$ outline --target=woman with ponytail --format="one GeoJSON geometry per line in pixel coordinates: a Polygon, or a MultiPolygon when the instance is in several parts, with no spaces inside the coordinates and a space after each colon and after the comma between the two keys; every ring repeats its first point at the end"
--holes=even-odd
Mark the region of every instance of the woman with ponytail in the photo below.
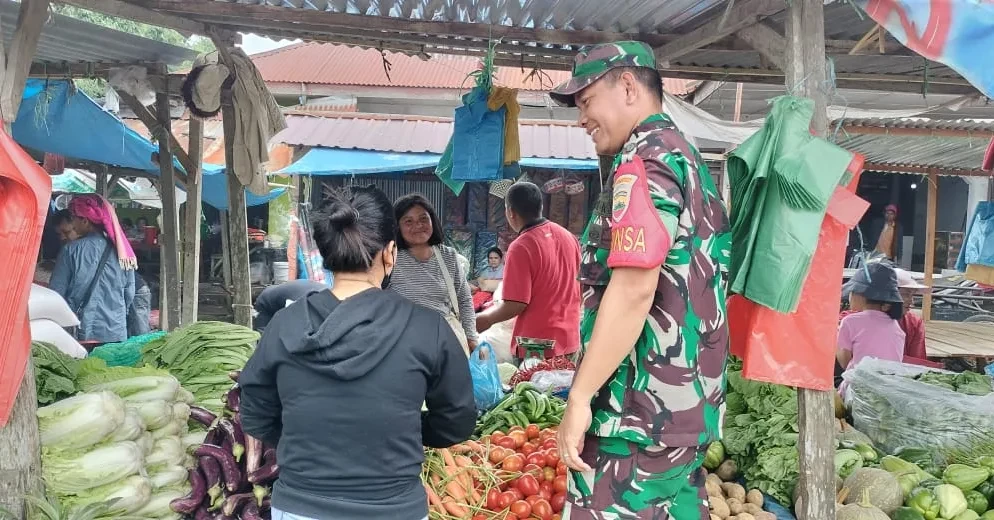
{"type": "Polygon", "coordinates": [[[73,198],[69,207],[73,227],[79,238],[65,245],[56,260],[49,286],[63,297],[81,321],[76,335],[79,340],[94,344],[125,341],[128,337],[127,317],[135,296],[134,272],[137,267],[137,260],[110,204],[100,195],[88,194],[73,198]]]}
{"type": "Polygon", "coordinates": [[[389,199],[376,188],[355,188],[333,194],[324,212],[312,218],[315,239],[327,269],[336,274],[333,288],[312,293],[276,313],[265,329],[258,346],[238,379],[241,390],[240,415],[245,433],[276,447],[281,474],[273,489],[272,518],[287,520],[422,520],[427,518],[427,496],[420,478],[425,446],[443,448],[464,441],[473,433],[476,417],[471,380],[463,348],[442,315],[386,290],[397,259],[397,225],[389,199]]]}

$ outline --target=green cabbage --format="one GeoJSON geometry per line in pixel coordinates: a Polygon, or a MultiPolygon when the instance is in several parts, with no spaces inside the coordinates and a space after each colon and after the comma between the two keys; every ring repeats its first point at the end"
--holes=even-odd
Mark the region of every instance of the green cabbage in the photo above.
{"type": "Polygon", "coordinates": [[[154,472],[150,472],[149,479],[151,480],[152,488],[157,490],[182,484],[188,480],[188,473],[187,469],[179,465],[174,466],[164,466],[157,468],[154,472]]]}
{"type": "Polygon", "coordinates": [[[137,403],[128,403],[128,407],[137,411],[149,430],[153,430],[161,428],[165,426],[172,421],[172,407],[171,403],[163,400],[150,401],[137,403]]]}
{"type": "Polygon", "coordinates": [[[155,429],[150,432],[152,436],[156,440],[167,437],[179,437],[186,434],[188,431],[188,426],[186,421],[180,421],[172,420],[161,428],[155,429]]]}
{"type": "Polygon", "coordinates": [[[48,492],[69,495],[75,495],[90,489],[109,484],[140,472],[145,462],[141,448],[133,441],[124,441],[116,443],[103,445],[85,453],[44,450],[42,457],[42,471],[48,492]]]}
{"type": "Polygon", "coordinates": [[[144,456],[146,456],[151,453],[154,447],[154,443],[155,441],[152,436],[149,432],[145,432],[135,440],[136,444],[140,447],[144,456]]]}
{"type": "Polygon", "coordinates": [[[84,391],[95,391],[106,390],[116,393],[128,402],[139,402],[163,400],[172,402],[176,399],[180,386],[179,381],[167,371],[146,367],[139,368],[127,367],[107,367],[105,362],[97,358],[89,358],[80,364],[79,385],[84,391]]]}
{"type": "Polygon", "coordinates": [[[116,430],[115,430],[107,440],[111,442],[116,442],[128,440],[135,440],[142,436],[146,431],[146,427],[144,422],[138,413],[133,409],[126,409],[124,423],[116,430]]]}
{"type": "Polygon", "coordinates": [[[186,389],[181,386],[177,394],[176,399],[178,401],[184,403],[188,405],[192,405],[196,403],[196,398],[190,391],[186,389]]]}
{"type": "Polygon", "coordinates": [[[187,452],[191,453],[204,443],[207,432],[203,431],[191,432],[181,437],[181,442],[187,452]]]}
{"type": "Polygon", "coordinates": [[[71,507],[76,507],[98,503],[110,503],[108,513],[115,515],[129,514],[145,506],[151,498],[153,488],[150,479],[141,476],[135,475],[113,483],[98,487],[66,500],[71,507]]]}
{"type": "Polygon", "coordinates": [[[191,410],[189,405],[185,403],[181,402],[175,402],[172,406],[173,419],[180,421],[184,423],[188,422],[191,414],[191,410]]]}
{"type": "Polygon", "coordinates": [[[159,466],[179,466],[183,464],[186,453],[178,437],[166,437],[156,440],[152,451],[145,459],[145,464],[150,470],[159,466]]]}
{"type": "Polygon", "coordinates": [[[148,503],[143,507],[133,513],[134,516],[145,518],[157,518],[169,517],[174,514],[169,505],[174,500],[184,497],[190,490],[188,485],[184,487],[178,486],[154,491],[148,503]]]}
{"type": "Polygon", "coordinates": [[[82,393],[37,410],[41,444],[45,447],[65,449],[77,449],[92,446],[102,441],[121,426],[126,418],[125,404],[119,397],[110,392],[82,393]]]}

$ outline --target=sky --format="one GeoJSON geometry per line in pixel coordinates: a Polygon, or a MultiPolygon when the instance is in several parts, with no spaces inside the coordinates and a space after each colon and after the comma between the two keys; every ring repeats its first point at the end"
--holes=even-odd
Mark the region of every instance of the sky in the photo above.
{"type": "Polygon", "coordinates": [[[241,48],[246,54],[251,55],[272,50],[298,42],[300,40],[288,40],[274,41],[268,38],[248,33],[242,33],[242,41],[241,48]]]}

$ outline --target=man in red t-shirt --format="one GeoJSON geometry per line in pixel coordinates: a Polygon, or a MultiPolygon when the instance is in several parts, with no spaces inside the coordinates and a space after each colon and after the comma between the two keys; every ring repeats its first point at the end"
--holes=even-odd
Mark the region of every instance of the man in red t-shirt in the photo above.
{"type": "Polygon", "coordinates": [[[506,197],[506,214],[509,226],[520,234],[510,245],[505,257],[502,301],[477,315],[477,329],[481,333],[495,324],[517,317],[513,333],[512,350],[519,359],[525,357],[524,349],[517,345],[517,337],[554,341],[554,348],[545,352],[547,358],[572,354],[580,348],[581,291],[578,276],[581,254],[578,240],[565,228],[542,217],[542,191],[534,184],[520,181],[510,188],[506,197]]]}

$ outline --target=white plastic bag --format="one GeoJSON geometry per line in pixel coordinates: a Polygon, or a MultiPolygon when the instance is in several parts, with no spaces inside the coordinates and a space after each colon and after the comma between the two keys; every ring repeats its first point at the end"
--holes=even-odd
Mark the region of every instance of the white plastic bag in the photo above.
{"type": "Polygon", "coordinates": [[[561,389],[570,387],[575,373],[573,370],[554,370],[552,371],[540,371],[533,374],[530,381],[538,390],[543,392],[554,391],[561,389]]]}
{"type": "MultiPolygon", "coordinates": [[[[513,334],[513,330],[516,318],[496,324],[489,329],[479,335],[481,342],[485,341],[490,344],[497,359],[498,363],[513,363],[514,357],[511,348],[513,334]]],[[[493,299],[494,303],[500,301],[502,294],[502,281],[498,286],[493,295],[493,299]]]]}
{"type": "Polygon", "coordinates": [[[82,346],[56,322],[46,319],[30,320],[31,340],[33,341],[44,342],[53,345],[68,356],[79,359],[87,357],[87,350],[82,346]]]}
{"type": "Polygon", "coordinates": [[[29,298],[29,320],[51,320],[61,327],[74,327],[80,324],[77,317],[60,294],[52,290],[32,283],[29,298]]]}

